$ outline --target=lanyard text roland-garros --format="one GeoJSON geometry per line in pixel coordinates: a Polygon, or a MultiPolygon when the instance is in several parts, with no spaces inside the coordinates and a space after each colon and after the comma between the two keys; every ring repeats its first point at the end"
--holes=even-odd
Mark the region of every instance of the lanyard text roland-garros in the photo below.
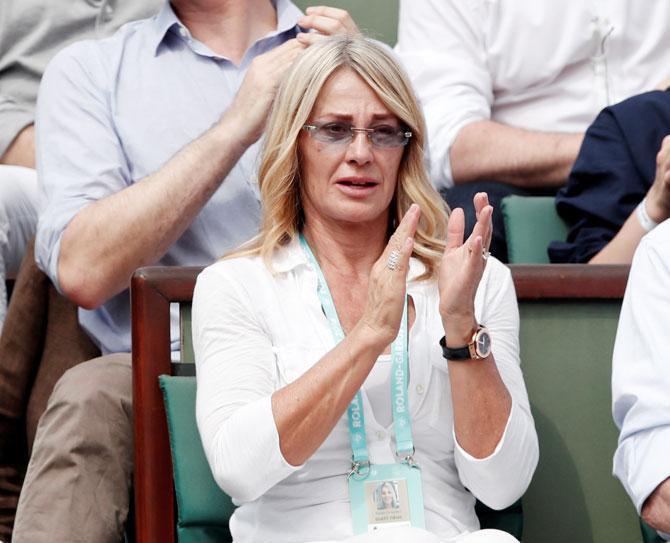
{"type": "MultiPolygon", "coordinates": [[[[396,440],[396,456],[401,459],[400,464],[388,465],[372,465],[368,453],[362,395],[360,389],[349,405],[347,411],[352,458],[352,466],[349,477],[355,533],[374,531],[390,525],[407,524],[424,527],[423,502],[421,490],[419,470],[414,460],[414,450],[408,399],[408,321],[407,300],[405,300],[399,333],[392,344],[391,393],[392,410],[396,440]],[[380,497],[374,495],[381,485],[387,485],[387,494],[394,491],[397,504],[394,511],[371,512],[380,501],[380,497]],[[351,483],[369,480],[373,485],[366,490],[364,486],[351,483]],[[407,510],[402,512],[402,497],[406,500],[407,510]],[[357,506],[366,510],[356,511],[357,506]]],[[[309,262],[317,274],[318,280],[317,292],[336,344],[345,338],[328,285],[318,263],[305,238],[301,233],[300,241],[309,262]]]]}

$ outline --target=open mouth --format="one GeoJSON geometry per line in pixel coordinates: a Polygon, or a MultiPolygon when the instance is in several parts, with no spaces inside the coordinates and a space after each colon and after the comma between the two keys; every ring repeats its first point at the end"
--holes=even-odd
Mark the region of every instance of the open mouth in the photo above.
{"type": "Polygon", "coordinates": [[[368,188],[376,186],[378,183],[374,181],[368,180],[351,180],[347,179],[338,181],[338,184],[341,185],[353,188],[368,188]]]}

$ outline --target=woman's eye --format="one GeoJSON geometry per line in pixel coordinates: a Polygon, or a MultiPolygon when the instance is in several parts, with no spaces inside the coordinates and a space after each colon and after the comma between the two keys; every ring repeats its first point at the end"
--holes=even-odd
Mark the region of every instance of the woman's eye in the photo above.
{"type": "Polygon", "coordinates": [[[339,123],[330,123],[323,126],[322,129],[326,131],[330,135],[336,136],[338,135],[342,135],[346,134],[348,130],[346,125],[339,123]]]}
{"type": "Polygon", "coordinates": [[[379,134],[381,136],[393,136],[398,130],[397,128],[389,125],[380,125],[382,126],[378,126],[374,127],[375,132],[379,134]]]}

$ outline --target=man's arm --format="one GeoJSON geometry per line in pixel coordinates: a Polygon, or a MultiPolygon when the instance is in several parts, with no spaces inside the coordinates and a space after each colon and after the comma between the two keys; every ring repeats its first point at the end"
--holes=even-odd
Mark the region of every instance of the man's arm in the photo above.
{"type": "Polygon", "coordinates": [[[453,179],[456,184],[482,180],[496,180],[527,188],[550,188],[562,186],[565,182],[579,151],[583,138],[583,134],[567,134],[531,131],[509,126],[489,120],[479,120],[466,125],[459,131],[449,154],[453,179]]]}
{"type": "Polygon", "coordinates": [[[22,166],[29,168],[35,168],[35,143],[34,124],[29,124],[19,132],[5,152],[0,158],[0,164],[22,166]]]}
{"type": "Polygon", "coordinates": [[[408,71],[424,109],[429,135],[431,176],[436,184],[445,186],[483,179],[506,181],[523,187],[555,187],[564,183],[581,144],[582,134],[558,134],[527,131],[490,121],[492,105],[495,99],[486,42],[485,28],[491,23],[488,10],[482,8],[480,2],[463,2],[456,0],[427,0],[420,2],[401,0],[397,51],[408,71]]]}
{"type": "Polygon", "coordinates": [[[159,170],[125,189],[89,204],[76,214],[63,233],[58,264],[58,279],[62,291],[77,304],[85,308],[95,308],[128,286],[129,279],[136,268],[156,262],[187,228],[247,148],[260,137],[280,79],[304,46],[296,40],[291,40],[254,60],[231,106],[213,127],[179,152],[159,170]]]}

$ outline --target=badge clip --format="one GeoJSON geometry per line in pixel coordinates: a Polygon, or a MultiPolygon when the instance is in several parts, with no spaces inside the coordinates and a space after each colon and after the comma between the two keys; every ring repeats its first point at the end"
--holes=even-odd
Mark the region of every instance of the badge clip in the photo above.
{"type": "Polygon", "coordinates": [[[350,471],[347,476],[348,479],[354,476],[362,479],[366,478],[369,473],[370,469],[370,463],[369,459],[364,461],[352,461],[352,466],[350,471]]]}
{"type": "Polygon", "coordinates": [[[416,462],[414,458],[415,449],[416,448],[412,447],[412,451],[408,454],[400,453],[396,452],[396,456],[401,459],[401,461],[407,465],[411,468],[415,468],[420,470],[419,466],[416,462]]]}

